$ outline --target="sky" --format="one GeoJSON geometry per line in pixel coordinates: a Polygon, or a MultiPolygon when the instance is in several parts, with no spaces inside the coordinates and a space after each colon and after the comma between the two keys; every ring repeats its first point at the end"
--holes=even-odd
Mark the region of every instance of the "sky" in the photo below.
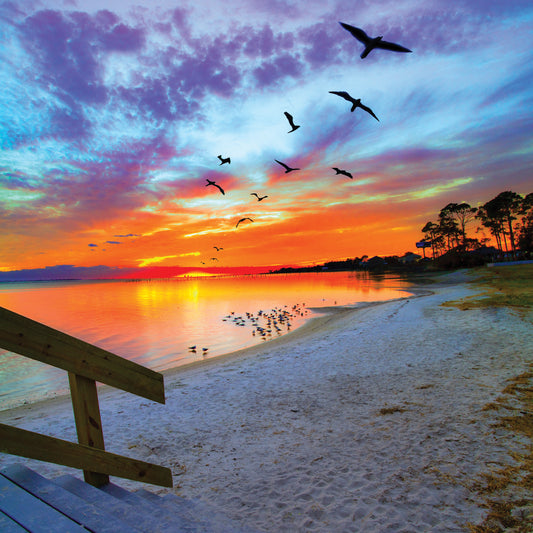
{"type": "Polygon", "coordinates": [[[533,3],[529,0],[355,0],[348,2],[321,0],[239,0],[213,1],[60,0],[56,1],[0,1],[0,278],[111,277],[181,273],[246,268],[250,271],[375,255],[400,255],[415,250],[423,226],[451,201],[479,206],[506,189],[524,195],[533,191],[533,3]],[[376,49],[362,60],[363,45],[338,23],[346,23],[411,49],[411,54],[376,49]],[[358,107],[352,114],[350,103],[328,91],[345,91],[373,110],[379,121],[358,107]],[[290,133],[286,110],[301,128],[290,133]],[[287,174],[275,159],[300,169],[287,174]],[[335,174],[333,166],[350,172],[354,178],[335,174]],[[217,156],[231,157],[231,164],[221,164],[217,156]],[[226,193],[206,184],[214,180],[226,193]],[[252,193],[268,197],[260,202],[252,193]]]}

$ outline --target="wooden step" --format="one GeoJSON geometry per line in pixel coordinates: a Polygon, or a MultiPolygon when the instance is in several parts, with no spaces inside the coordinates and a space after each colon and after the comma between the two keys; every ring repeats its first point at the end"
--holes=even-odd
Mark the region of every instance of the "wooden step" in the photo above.
{"type": "Polygon", "coordinates": [[[85,529],[77,523],[59,511],[40,500],[17,485],[0,473],[0,507],[4,515],[6,515],[13,521],[32,533],[88,533],[85,529]]]}
{"type": "Polygon", "coordinates": [[[134,531],[131,526],[112,515],[78,497],[71,492],[22,465],[13,465],[2,470],[2,475],[35,497],[61,512],[80,524],[93,531],[100,533],[126,533],[134,531]]]}
{"type": "Polygon", "coordinates": [[[33,533],[131,533],[254,533],[251,529],[243,528],[240,523],[229,518],[205,502],[198,500],[188,500],[172,494],[161,496],[143,489],[133,492],[128,491],[112,483],[96,488],[73,476],[66,475],[50,480],[21,465],[13,465],[0,470],[0,533],[18,533],[26,531],[33,533]]]}

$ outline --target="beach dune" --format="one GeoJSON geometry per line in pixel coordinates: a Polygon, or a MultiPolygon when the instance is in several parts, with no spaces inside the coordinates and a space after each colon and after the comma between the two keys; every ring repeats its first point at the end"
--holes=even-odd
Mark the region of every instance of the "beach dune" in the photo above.
{"type": "MultiPolygon", "coordinates": [[[[352,309],[344,308],[311,320],[305,326],[276,340],[200,364],[165,373],[166,405],[161,405],[103,387],[99,394],[107,450],[171,467],[174,475],[174,492],[184,497],[203,499],[243,525],[261,531],[381,532],[466,531],[467,523],[479,523],[487,512],[473,486],[477,478],[495,465],[508,463],[512,452],[522,452],[527,443],[505,429],[493,427],[495,413],[483,408],[498,397],[509,379],[527,370],[532,361],[533,347],[530,325],[507,309],[461,309],[440,305],[475,293],[465,272],[440,277],[408,298],[352,309]]],[[[0,412],[1,422],[63,438],[77,440],[68,397],[0,412]]],[[[50,477],[73,470],[0,454],[0,466],[21,462],[50,477]]],[[[141,485],[114,478],[116,483],[132,490],[141,485]]],[[[147,487],[158,494],[168,489],[147,487]]]]}

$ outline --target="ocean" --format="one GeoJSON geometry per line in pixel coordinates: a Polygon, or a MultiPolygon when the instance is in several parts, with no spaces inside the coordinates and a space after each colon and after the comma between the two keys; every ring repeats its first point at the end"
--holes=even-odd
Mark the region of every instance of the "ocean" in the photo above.
{"type": "MultiPolygon", "coordinates": [[[[408,295],[411,282],[397,275],[373,275],[367,272],[322,272],[284,274],[129,281],[73,281],[0,283],[0,306],[38,321],[157,371],[168,369],[200,360],[214,357],[270,340],[295,329],[318,313],[317,307],[353,306],[363,302],[388,300],[408,295]]],[[[0,410],[68,393],[67,372],[0,349],[0,410]]]]}

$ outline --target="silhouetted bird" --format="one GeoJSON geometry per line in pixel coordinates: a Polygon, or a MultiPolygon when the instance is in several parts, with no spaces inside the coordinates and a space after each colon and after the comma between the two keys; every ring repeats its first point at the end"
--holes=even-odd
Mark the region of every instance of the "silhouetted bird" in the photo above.
{"type": "Polygon", "coordinates": [[[344,175],[350,178],[351,179],[353,179],[353,177],[351,173],[345,170],[342,170],[336,167],[332,167],[333,170],[335,170],[337,175],[340,174],[344,175]]]}
{"type": "Polygon", "coordinates": [[[207,183],[206,186],[212,185],[219,189],[222,194],[225,195],[225,193],[221,186],[220,186],[213,181],[206,178],[207,183]]]}
{"type": "Polygon", "coordinates": [[[256,196],[258,201],[262,201],[264,199],[268,197],[268,195],[267,195],[260,197],[257,193],[253,192],[255,193],[251,193],[251,195],[256,196]]]}
{"type": "Polygon", "coordinates": [[[210,259],[213,261],[218,261],[218,258],[214,257],[210,259]]]}
{"type": "Polygon", "coordinates": [[[301,169],[297,168],[292,168],[280,161],[276,160],[275,161],[286,169],[285,172],[286,173],[288,173],[292,171],[299,170],[301,169]]]}
{"type": "Polygon", "coordinates": [[[219,166],[226,163],[229,164],[231,163],[231,161],[230,157],[224,158],[220,155],[217,156],[221,162],[219,166]]]}
{"type": "Polygon", "coordinates": [[[284,112],[285,115],[292,129],[287,133],[290,133],[294,131],[300,127],[299,125],[295,125],[293,118],[293,116],[287,112],[284,112]]]}
{"type": "Polygon", "coordinates": [[[213,248],[217,250],[215,251],[219,251],[224,249],[221,247],[214,246],[213,248]]]}
{"type": "Polygon", "coordinates": [[[373,38],[368,36],[362,29],[340,22],[341,26],[348,31],[359,41],[364,44],[365,48],[360,57],[365,58],[373,49],[378,48],[398,52],[412,52],[412,51],[400,45],[390,42],[382,40],[384,36],[380,36],[373,38]]]}
{"type": "Polygon", "coordinates": [[[332,94],[335,94],[352,103],[351,113],[358,107],[359,107],[371,115],[377,120],[379,121],[378,117],[374,113],[370,108],[362,104],[360,99],[355,99],[348,93],[344,91],[328,91],[332,94]]]}
{"type": "Polygon", "coordinates": [[[238,227],[240,223],[245,221],[248,220],[252,222],[254,221],[251,218],[247,217],[244,218],[242,218],[237,222],[236,227],[238,227]]]}

